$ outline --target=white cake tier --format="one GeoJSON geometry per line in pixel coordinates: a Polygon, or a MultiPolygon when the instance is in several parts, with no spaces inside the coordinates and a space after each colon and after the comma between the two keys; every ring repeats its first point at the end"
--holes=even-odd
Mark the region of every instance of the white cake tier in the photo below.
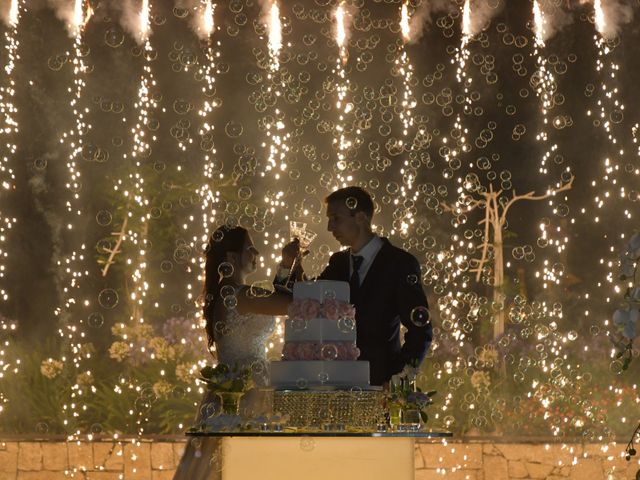
{"type": "Polygon", "coordinates": [[[341,388],[349,388],[354,387],[369,388],[369,361],[273,361],[270,366],[271,386],[277,389],[303,389],[324,386],[329,386],[341,388]]]}
{"type": "Polygon", "coordinates": [[[322,303],[326,299],[332,298],[339,301],[349,302],[350,298],[349,282],[323,280],[308,282],[295,282],[293,289],[293,296],[294,300],[309,299],[314,299],[322,303]]]}
{"type": "Polygon", "coordinates": [[[285,320],[285,342],[292,342],[311,341],[316,342],[356,342],[356,336],[355,321],[341,319],[337,321],[320,318],[316,318],[307,321],[301,320],[285,320]]]}

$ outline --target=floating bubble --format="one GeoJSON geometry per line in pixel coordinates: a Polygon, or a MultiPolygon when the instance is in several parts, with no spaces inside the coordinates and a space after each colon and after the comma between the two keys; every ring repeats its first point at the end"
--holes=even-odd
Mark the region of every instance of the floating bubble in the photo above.
{"type": "Polygon", "coordinates": [[[296,381],[296,387],[299,389],[304,390],[308,388],[308,381],[304,378],[298,378],[296,381]]]}
{"type": "Polygon", "coordinates": [[[119,27],[115,26],[111,26],[105,31],[104,40],[107,45],[113,48],[117,48],[117,47],[121,46],[124,41],[124,33],[119,27]]]}
{"type": "Polygon", "coordinates": [[[119,298],[118,294],[115,290],[110,288],[106,288],[101,291],[98,296],[98,301],[101,306],[106,309],[113,309],[118,304],[119,298]]]}
{"type": "Polygon", "coordinates": [[[341,317],[343,318],[338,319],[337,325],[339,330],[344,333],[348,333],[353,331],[355,328],[355,323],[354,319],[346,317],[341,317]]]}
{"type": "Polygon", "coordinates": [[[48,432],[49,431],[49,427],[47,423],[45,422],[38,422],[37,424],[36,422],[35,429],[36,433],[40,434],[44,434],[48,432]]]}
{"type": "Polygon", "coordinates": [[[100,210],[96,215],[96,222],[101,226],[106,226],[112,223],[112,213],[107,210],[100,210]]]}
{"type": "Polygon", "coordinates": [[[415,285],[417,284],[419,279],[418,275],[412,274],[408,275],[407,274],[406,280],[408,285],[415,285]]]}
{"type": "Polygon", "coordinates": [[[313,438],[307,437],[302,437],[300,441],[300,447],[302,451],[309,452],[314,450],[315,446],[315,441],[313,438]]]}
{"type": "Polygon", "coordinates": [[[322,360],[325,360],[329,361],[337,359],[338,355],[338,350],[336,346],[332,344],[326,344],[322,346],[321,351],[321,356],[322,360]]]}
{"type": "Polygon", "coordinates": [[[43,170],[46,169],[48,163],[46,159],[42,158],[38,158],[34,160],[33,164],[35,169],[39,170],[43,170]]]}
{"type": "Polygon", "coordinates": [[[243,127],[241,123],[232,120],[228,122],[225,126],[225,131],[228,136],[232,138],[236,138],[240,137],[243,133],[243,127]]]}
{"type": "Polygon", "coordinates": [[[220,296],[223,298],[230,296],[232,296],[236,294],[236,292],[235,288],[231,285],[224,285],[220,290],[220,296]]]}
{"type": "Polygon", "coordinates": [[[222,262],[218,267],[218,272],[222,279],[223,278],[228,278],[232,276],[234,272],[234,268],[232,264],[228,262],[222,262]]]}
{"type": "Polygon", "coordinates": [[[424,327],[430,323],[429,313],[427,307],[423,306],[418,306],[413,308],[410,314],[410,319],[412,323],[416,326],[420,327],[424,327]]]}
{"type": "Polygon", "coordinates": [[[98,312],[92,312],[87,318],[87,323],[90,327],[95,328],[100,328],[104,323],[104,318],[102,314],[98,312]]]}

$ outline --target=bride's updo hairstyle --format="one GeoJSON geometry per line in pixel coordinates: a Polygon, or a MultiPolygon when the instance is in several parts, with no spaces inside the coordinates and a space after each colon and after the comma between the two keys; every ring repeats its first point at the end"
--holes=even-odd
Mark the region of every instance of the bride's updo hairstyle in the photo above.
{"type": "Polygon", "coordinates": [[[233,268],[228,262],[226,252],[241,253],[245,244],[249,232],[243,227],[233,227],[221,226],[212,233],[206,248],[206,253],[204,299],[203,313],[206,320],[206,330],[209,350],[213,345],[215,338],[215,326],[214,313],[216,304],[221,300],[220,291],[229,277],[233,274],[233,268]]]}

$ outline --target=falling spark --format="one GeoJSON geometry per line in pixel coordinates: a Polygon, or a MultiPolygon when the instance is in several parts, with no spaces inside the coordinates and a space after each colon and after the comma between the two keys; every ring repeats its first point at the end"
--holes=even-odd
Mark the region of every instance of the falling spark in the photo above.
{"type": "Polygon", "coordinates": [[[336,25],[336,41],[339,48],[340,57],[342,58],[343,62],[346,62],[347,57],[346,40],[345,13],[344,4],[340,3],[336,9],[335,13],[336,25]]]}
{"type": "MultiPolygon", "coordinates": [[[[548,111],[553,105],[553,93],[555,88],[553,75],[547,67],[547,59],[542,55],[541,51],[545,46],[544,40],[546,31],[545,28],[546,20],[537,0],[535,0],[533,6],[535,40],[534,45],[534,54],[537,58],[538,71],[536,76],[537,80],[536,93],[542,104],[542,115],[543,119],[541,131],[537,134],[536,139],[544,143],[548,142],[548,135],[546,129],[548,125],[548,111]]],[[[552,152],[557,151],[557,145],[555,144],[543,154],[539,171],[541,174],[548,174],[547,162],[550,160],[552,152]]]]}
{"type": "Polygon", "coordinates": [[[410,31],[409,20],[408,7],[406,3],[403,3],[401,9],[401,18],[400,25],[403,38],[405,42],[410,41],[410,31]]]}
{"type": "Polygon", "coordinates": [[[534,23],[536,39],[539,44],[544,45],[544,40],[546,33],[545,24],[546,26],[546,20],[538,2],[538,0],[534,0],[533,10],[534,16],[534,23]]]}
{"type": "Polygon", "coordinates": [[[212,4],[211,0],[206,0],[203,15],[203,25],[204,31],[207,37],[211,36],[214,30],[214,8],[216,8],[212,4]]]}
{"type": "Polygon", "coordinates": [[[150,30],[150,21],[149,4],[149,0],[143,0],[142,4],[142,8],[140,14],[140,32],[142,40],[145,41],[148,39],[150,30]]]}
{"type": "MultiPolygon", "coordinates": [[[[14,71],[19,49],[18,28],[22,3],[18,0],[13,0],[11,7],[10,26],[4,33],[4,48],[6,52],[6,62],[3,69],[5,74],[2,80],[3,84],[0,88],[0,120],[2,124],[0,131],[0,136],[6,137],[0,142],[2,146],[0,166],[1,193],[15,189],[15,175],[12,168],[11,163],[17,152],[17,147],[15,138],[19,131],[19,127],[16,119],[18,111],[13,102],[15,95],[15,86],[14,71]]],[[[16,224],[16,219],[8,216],[0,210],[0,258],[3,262],[0,266],[0,278],[4,278],[5,267],[4,263],[7,257],[5,246],[9,231],[16,224]]],[[[4,301],[9,300],[8,292],[0,286],[0,298],[4,301]]]]}
{"type": "Polygon", "coordinates": [[[594,0],[595,19],[595,23],[597,31],[602,35],[604,34],[606,27],[606,20],[604,12],[602,5],[602,0],[594,0]]]}
{"type": "Polygon", "coordinates": [[[472,33],[471,28],[471,19],[470,0],[466,0],[463,8],[462,23],[462,32],[465,37],[470,37],[472,33]]]}
{"type": "MultiPolygon", "coordinates": [[[[217,60],[220,56],[220,44],[218,40],[216,49],[211,43],[210,37],[209,44],[206,50],[206,61],[200,68],[200,74],[204,80],[204,84],[202,88],[203,102],[198,113],[201,119],[201,126],[199,131],[201,148],[204,152],[203,161],[203,180],[198,191],[201,202],[201,221],[198,225],[194,218],[191,218],[192,235],[190,244],[193,254],[190,260],[190,272],[198,272],[197,279],[198,284],[204,284],[205,276],[205,259],[200,254],[206,246],[209,236],[214,229],[217,218],[216,205],[219,201],[220,193],[216,187],[216,183],[224,180],[224,175],[217,169],[216,158],[217,151],[214,141],[214,122],[211,116],[215,108],[219,106],[215,97],[215,75],[217,60]]],[[[209,36],[213,33],[213,9],[209,0],[205,12],[205,25],[210,25],[209,36]]],[[[186,293],[187,301],[193,302],[193,294],[192,285],[189,281],[186,293]]]]}
{"type": "MultiPolygon", "coordinates": [[[[347,94],[350,83],[343,64],[347,63],[348,57],[346,45],[345,10],[343,1],[336,8],[334,15],[336,23],[336,42],[339,49],[339,54],[333,72],[337,79],[336,87],[337,97],[336,107],[338,112],[338,120],[335,126],[334,132],[336,136],[333,141],[336,146],[338,159],[336,164],[338,187],[345,187],[353,178],[349,175],[344,175],[347,168],[347,154],[352,145],[351,141],[346,134],[346,117],[353,109],[353,104],[347,101],[347,94]]],[[[358,130],[355,134],[359,134],[358,130]]]]}
{"type": "Polygon", "coordinates": [[[18,25],[19,19],[19,0],[12,0],[11,6],[10,7],[9,18],[9,22],[11,27],[15,27],[18,25]]]}
{"type": "Polygon", "coordinates": [[[278,57],[282,46],[282,27],[280,17],[280,10],[277,1],[273,1],[271,5],[268,24],[269,34],[269,49],[272,60],[272,64],[277,68],[279,63],[278,57]]]}
{"type": "MultiPolygon", "coordinates": [[[[413,112],[417,103],[414,98],[411,85],[413,80],[413,68],[404,44],[409,41],[410,37],[408,8],[406,3],[401,6],[401,16],[400,25],[404,43],[399,47],[400,53],[395,62],[397,66],[399,75],[402,79],[403,86],[402,107],[399,114],[402,125],[402,138],[399,142],[405,152],[413,150],[413,142],[407,147],[407,139],[414,124],[413,112]]],[[[400,197],[396,203],[395,222],[390,232],[391,236],[398,230],[402,235],[406,235],[410,226],[415,222],[411,207],[418,197],[418,192],[413,190],[417,172],[411,167],[408,158],[403,161],[403,166],[400,170],[403,182],[400,188],[400,197]]]]}

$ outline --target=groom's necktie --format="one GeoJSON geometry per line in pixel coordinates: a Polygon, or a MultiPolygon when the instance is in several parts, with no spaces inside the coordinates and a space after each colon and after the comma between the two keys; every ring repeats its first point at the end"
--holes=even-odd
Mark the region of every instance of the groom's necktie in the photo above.
{"type": "Polygon", "coordinates": [[[360,282],[359,269],[364,259],[362,256],[356,255],[351,256],[353,267],[353,271],[350,278],[349,282],[350,286],[350,290],[352,294],[358,291],[360,287],[360,282]]]}

